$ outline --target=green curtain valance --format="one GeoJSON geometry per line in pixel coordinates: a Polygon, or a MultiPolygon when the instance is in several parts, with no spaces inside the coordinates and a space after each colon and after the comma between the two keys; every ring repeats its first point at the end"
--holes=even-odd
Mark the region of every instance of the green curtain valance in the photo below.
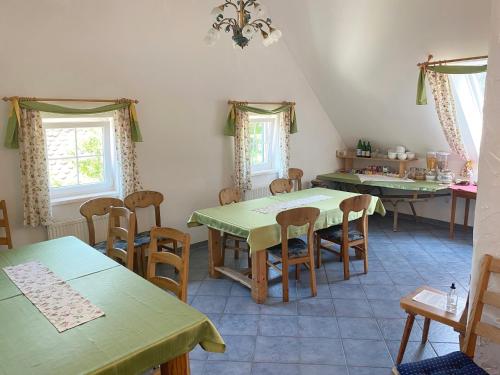
{"type": "Polygon", "coordinates": [[[421,67],[420,70],[417,87],[417,92],[416,105],[427,105],[427,96],[425,87],[426,71],[429,70],[445,74],[470,74],[486,72],[487,70],[487,65],[472,66],[444,65],[437,65],[433,66],[421,67]]]}
{"type": "Polygon", "coordinates": [[[95,108],[82,109],[76,108],[70,108],[47,103],[34,101],[12,99],[12,108],[9,116],[4,143],[5,147],[15,149],[19,148],[18,137],[18,128],[20,121],[20,109],[23,108],[42,112],[64,114],[74,115],[93,114],[108,112],[121,109],[128,108],[130,113],[131,133],[131,137],[134,142],[143,142],[136,111],[134,102],[120,102],[95,108]]]}
{"type": "Polygon", "coordinates": [[[290,111],[290,134],[297,133],[297,123],[294,104],[287,104],[271,110],[261,109],[263,108],[252,107],[242,104],[232,104],[229,112],[226,124],[224,130],[224,135],[229,136],[234,136],[236,128],[236,109],[246,112],[257,113],[255,114],[271,115],[280,113],[290,111]]]}

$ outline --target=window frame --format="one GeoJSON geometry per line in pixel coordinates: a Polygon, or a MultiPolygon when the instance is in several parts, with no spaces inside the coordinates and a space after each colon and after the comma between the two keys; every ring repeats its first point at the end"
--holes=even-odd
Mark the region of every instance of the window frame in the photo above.
{"type": "MultiPolygon", "coordinates": [[[[46,129],[67,129],[90,128],[101,127],[103,136],[102,141],[102,151],[104,174],[104,182],[98,183],[81,184],[55,188],[50,186],[49,180],[49,191],[51,202],[56,204],[71,201],[85,200],[85,198],[103,195],[117,195],[117,174],[114,139],[113,134],[114,125],[112,116],[97,116],[95,117],[43,117],[42,119],[46,148],[47,146],[46,129]]],[[[74,159],[78,160],[77,149],[74,159]]],[[[46,149],[47,159],[47,163],[49,163],[48,153],[46,149]]],[[[73,159],[71,156],[66,159],[73,159]]],[[[77,143],[74,144],[77,148],[77,143]]],[[[47,164],[47,171],[49,172],[47,164]]]]}
{"type": "Polygon", "coordinates": [[[264,127],[263,135],[264,137],[263,144],[265,156],[268,159],[263,163],[255,164],[251,163],[251,175],[254,176],[277,173],[277,157],[276,153],[279,149],[278,139],[279,125],[279,115],[272,115],[250,114],[249,117],[249,123],[251,127],[253,122],[259,121],[268,125],[264,127]]]}

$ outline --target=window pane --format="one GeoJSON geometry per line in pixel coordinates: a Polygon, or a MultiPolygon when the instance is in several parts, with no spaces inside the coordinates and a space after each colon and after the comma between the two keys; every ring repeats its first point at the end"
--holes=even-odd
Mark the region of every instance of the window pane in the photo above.
{"type": "Polygon", "coordinates": [[[77,170],[76,159],[61,159],[57,160],[49,160],[49,183],[51,188],[63,187],[77,185],[78,181],[77,176],[77,170]]]}
{"type": "Polygon", "coordinates": [[[83,128],[77,129],[77,133],[78,153],[79,156],[102,155],[103,139],[103,129],[100,127],[91,127],[87,128],[83,128]]]}
{"type": "Polygon", "coordinates": [[[68,157],[72,157],[76,156],[75,129],[66,129],[62,128],[56,129],[50,129],[46,129],[47,155],[49,159],[58,158],[68,157]]]}
{"type": "Polygon", "coordinates": [[[104,165],[102,157],[84,157],[78,159],[79,167],[79,178],[80,184],[88,184],[104,182],[104,165]]]}
{"type": "Polygon", "coordinates": [[[264,123],[256,122],[251,124],[250,130],[251,144],[251,148],[250,152],[251,160],[252,165],[256,165],[261,164],[265,162],[265,150],[264,123]]]}

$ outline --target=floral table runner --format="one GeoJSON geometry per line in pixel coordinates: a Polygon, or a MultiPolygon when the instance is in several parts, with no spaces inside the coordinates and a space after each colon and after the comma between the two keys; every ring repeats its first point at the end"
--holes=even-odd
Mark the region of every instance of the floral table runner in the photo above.
{"type": "Polygon", "coordinates": [[[103,311],[98,308],[63,281],[47,267],[37,261],[32,261],[15,266],[11,266],[3,268],[4,271],[13,282],[21,291],[54,326],[60,333],[80,325],[105,315],[103,311]]]}

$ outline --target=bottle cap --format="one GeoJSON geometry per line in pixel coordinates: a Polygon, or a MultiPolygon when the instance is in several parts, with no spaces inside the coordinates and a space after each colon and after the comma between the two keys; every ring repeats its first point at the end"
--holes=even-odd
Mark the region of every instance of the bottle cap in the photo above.
{"type": "Polygon", "coordinates": [[[451,289],[456,289],[455,283],[452,283],[451,285],[451,289]]]}

